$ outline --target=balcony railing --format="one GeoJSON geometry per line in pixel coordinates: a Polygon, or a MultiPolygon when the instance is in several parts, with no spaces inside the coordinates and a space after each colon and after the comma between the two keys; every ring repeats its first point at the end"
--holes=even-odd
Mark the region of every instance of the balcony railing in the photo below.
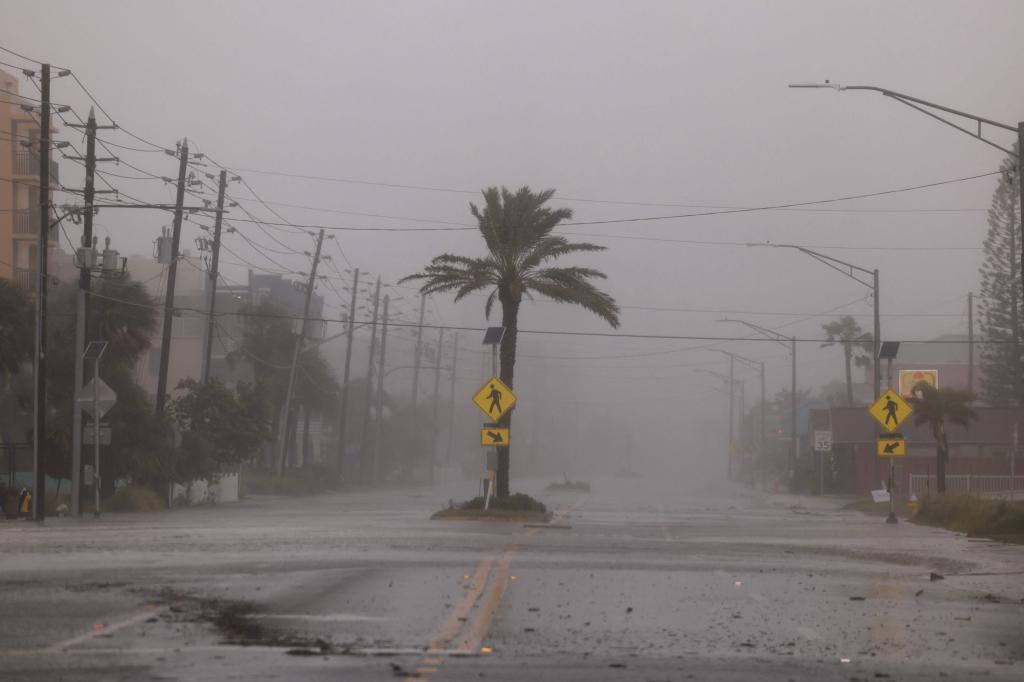
{"type": "MultiPolygon", "coordinates": [[[[30,151],[16,151],[14,161],[14,174],[21,175],[38,176],[39,170],[39,155],[30,151]]],[[[59,165],[56,161],[50,160],[50,178],[51,184],[59,184],[59,165]]]]}
{"type": "Polygon", "coordinates": [[[39,228],[39,210],[26,208],[24,209],[16,209],[14,212],[14,228],[13,230],[15,234],[35,234],[39,228]]]}
{"type": "Polygon", "coordinates": [[[15,282],[26,291],[31,292],[35,292],[37,289],[37,282],[38,278],[37,271],[20,268],[15,268],[14,275],[15,282]]]}

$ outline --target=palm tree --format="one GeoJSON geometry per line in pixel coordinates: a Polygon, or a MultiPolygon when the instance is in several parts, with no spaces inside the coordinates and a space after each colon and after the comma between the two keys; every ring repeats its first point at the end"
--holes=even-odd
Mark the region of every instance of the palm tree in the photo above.
{"type": "Polygon", "coordinates": [[[923,381],[915,385],[910,402],[913,407],[915,424],[920,425],[929,423],[936,442],[936,488],[938,493],[944,493],[946,489],[945,480],[945,467],[949,457],[949,445],[945,425],[947,421],[967,427],[970,420],[978,417],[970,405],[975,396],[967,389],[947,388],[938,389],[923,381]]]}
{"type": "Polygon", "coordinates": [[[864,332],[853,316],[842,316],[839,320],[824,324],[823,329],[827,335],[827,340],[821,347],[826,347],[838,344],[842,345],[844,355],[847,402],[848,406],[853,406],[853,393],[851,364],[861,367],[870,367],[872,362],[873,346],[873,335],[869,332],[864,332]]]}
{"type": "MultiPolygon", "coordinates": [[[[619,309],[612,297],[597,288],[590,280],[607,278],[601,271],[580,267],[552,267],[550,262],[570,253],[602,251],[605,247],[583,242],[572,242],[551,233],[559,223],[572,217],[572,210],[565,208],[554,209],[544,206],[554,193],[552,189],[534,193],[526,186],[513,193],[505,188],[490,187],[483,191],[484,203],[482,209],[471,203],[470,209],[477,222],[488,252],[484,257],[473,257],[444,254],[435,257],[422,272],[406,277],[401,281],[422,280],[421,293],[455,292],[455,302],[477,290],[491,289],[485,304],[485,315],[489,317],[496,299],[502,305],[502,324],[506,329],[500,348],[500,380],[513,388],[519,308],[524,297],[535,293],[558,302],[578,305],[604,319],[614,328],[619,327],[619,309]]],[[[497,495],[509,495],[509,447],[498,447],[497,495]]],[[[507,413],[500,422],[505,426],[510,425],[511,415],[507,413]]]]}

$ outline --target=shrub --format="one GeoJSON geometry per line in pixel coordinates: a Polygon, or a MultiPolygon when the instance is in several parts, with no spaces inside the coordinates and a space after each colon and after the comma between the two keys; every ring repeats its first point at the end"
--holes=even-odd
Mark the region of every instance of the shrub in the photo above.
{"type": "MultiPolygon", "coordinates": [[[[516,493],[506,497],[496,497],[491,500],[489,508],[516,511],[525,511],[542,513],[546,513],[546,506],[541,502],[523,493],[516,493]]],[[[484,497],[478,496],[460,505],[461,509],[469,510],[484,509],[484,497]]]]}
{"type": "Polygon", "coordinates": [[[116,512],[148,512],[161,511],[164,506],[162,497],[151,489],[140,485],[132,484],[120,488],[114,495],[103,502],[102,506],[105,511],[116,512]]]}
{"type": "Polygon", "coordinates": [[[993,499],[964,495],[946,494],[944,495],[929,495],[921,498],[918,512],[915,518],[925,523],[934,524],[971,535],[1015,535],[1024,534],[1024,502],[1010,502],[1004,499],[993,499]]]}

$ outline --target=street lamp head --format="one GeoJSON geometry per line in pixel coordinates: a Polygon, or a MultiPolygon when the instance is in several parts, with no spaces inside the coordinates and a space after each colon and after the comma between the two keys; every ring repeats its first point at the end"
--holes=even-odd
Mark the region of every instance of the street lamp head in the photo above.
{"type": "Polygon", "coordinates": [[[800,89],[832,89],[838,92],[844,89],[840,84],[825,80],[824,83],[795,83],[787,85],[789,88],[800,89]]]}

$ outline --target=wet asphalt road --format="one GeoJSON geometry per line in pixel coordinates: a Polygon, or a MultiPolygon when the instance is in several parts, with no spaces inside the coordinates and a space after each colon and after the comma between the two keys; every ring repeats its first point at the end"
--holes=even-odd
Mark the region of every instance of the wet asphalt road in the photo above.
{"type": "Polygon", "coordinates": [[[742,487],[652,478],[594,479],[592,493],[544,494],[542,481],[523,481],[516,488],[541,496],[557,513],[554,527],[428,520],[430,512],[474,493],[473,481],[376,494],[352,493],[301,499],[263,498],[226,506],[143,515],[109,515],[100,522],[0,523],[0,680],[351,680],[425,679],[720,680],[1024,679],[1024,547],[971,540],[949,532],[840,511],[838,501],[768,495],[742,487]]]}

